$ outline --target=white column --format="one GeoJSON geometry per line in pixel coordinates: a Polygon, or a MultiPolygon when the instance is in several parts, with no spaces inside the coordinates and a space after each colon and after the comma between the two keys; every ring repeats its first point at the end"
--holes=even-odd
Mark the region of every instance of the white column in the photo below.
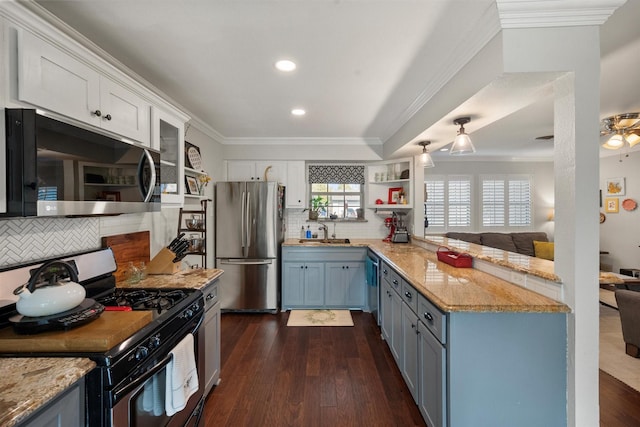
{"type": "Polygon", "coordinates": [[[504,44],[505,72],[546,73],[557,74],[553,84],[554,99],[555,241],[555,272],[562,280],[565,291],[565,303],[572,308],[568,324],[567,422],[569,426],[592,427],[599,426],[598,385],[599,318],[598,295],[599,236],[598,231],[599,143],[599,81],[600,69],[599,46],[599,28],[594,26],[563,28],[513,29],[503,31],[504,44]]]}

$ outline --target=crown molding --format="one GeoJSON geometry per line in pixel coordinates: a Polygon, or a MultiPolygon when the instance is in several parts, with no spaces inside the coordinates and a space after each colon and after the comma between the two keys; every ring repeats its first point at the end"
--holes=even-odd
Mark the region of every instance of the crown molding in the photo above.
{"type": "Polygon", "coordinates": [[[501,27],[496,8],[492,3],[476,21],[474,26],[467,29],[468,38],[451,50],[451,55],[443,61],[439,71],[429,80],[428,84],[408,107],[393,122],[381,135],[381,140],[386,141],[394,135],[444,87],[448,81],[460,71],[482,48],[501,31],[501,27]]]}
{"type": "Polygon", "coordinates": [[[570,27],[575,26],[602,25],[616,10],[628,0],[505,0],[496,0],[500,20],[502,28],[570,27]]]}
{"type": "MultiPolygon", "coordinates": [[[[192,126],[197,129],[204,134],[212,139],[216,142],[223,145],[226,138],[219,132],[198,117],[192,115],[189,121],[185,126],[192,126]]],[[[184,128],[186,129],[185,134],[189,133],[188,132],[188,128],[186,127],[184,128]]]]}
{"type": "Polygon", "coordinates": [[[286,137],[282,138],[278,137],[230,137],[224,139],[223,145],[269,145],[302,146],[300,145],[314,146],[320,144],[324,146],[328,145],[371,146],[382,146],[383,144],[379,138],[358,138],[346,137],[342,138],[338,137],[329,137],[325,138],[321,137],[286,137]]]}

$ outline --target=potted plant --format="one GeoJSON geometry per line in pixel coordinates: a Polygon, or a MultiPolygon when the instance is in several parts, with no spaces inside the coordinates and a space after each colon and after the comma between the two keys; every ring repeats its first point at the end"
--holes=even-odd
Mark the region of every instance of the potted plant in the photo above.
{"type": "Polygon", "coordinates": [[[324,201],[323,196],[316,196],[310,200],[309,217],[310,220],[317,220],[320,212],[325,213],[328,205],[328,201],[324,201]]]}

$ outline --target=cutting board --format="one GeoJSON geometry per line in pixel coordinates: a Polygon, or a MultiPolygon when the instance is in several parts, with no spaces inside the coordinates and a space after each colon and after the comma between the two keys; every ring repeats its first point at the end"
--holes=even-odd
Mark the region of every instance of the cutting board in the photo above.
{"type": "Polygon", "coordinates": [[[0,351],[5,353],[12,352],[18,353],[37,352],[104,352],[114,347],[150,322],[153,317],[152,311],[133,311],[129,312],[111,311],[105,311],[96,319],[85,325],[66,331],[52,331],[31,335],[20,335],[15,333],[11,327],[0,330],[0,351]]]}
{"type": "Polygon", "coordinates": [[[148,264],[150,257],[150,235],[149,231],[138,232],[108,236],[102,237],[102,248],[111,247],[117,264],[117,269],[114,274],[117,282],[125,281],[125,271],[130,261],[137,265],[141,262],[148,264]]]}

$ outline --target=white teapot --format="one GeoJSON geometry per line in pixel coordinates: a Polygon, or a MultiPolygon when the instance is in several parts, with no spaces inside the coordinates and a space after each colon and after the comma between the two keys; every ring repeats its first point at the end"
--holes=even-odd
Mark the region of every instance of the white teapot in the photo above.
{"type": "Polygon", "coordinates": [[[16,306],[17,311],[24,316],[35,317],[54,315],[71,309],[81,304],[86,295],[85,288],[78,283],[78,276],[73,266],[63,261],[54,260],[44,264],[32,274],[29,282],[15,289],[13,293],[19,296],[16,306]],[[58,276],[54,270],[60,267],[67,269],[69,280],[58,280],[58,276]],[[44,271],[50,274],[49,281],[37,282],[44,271]]]}

